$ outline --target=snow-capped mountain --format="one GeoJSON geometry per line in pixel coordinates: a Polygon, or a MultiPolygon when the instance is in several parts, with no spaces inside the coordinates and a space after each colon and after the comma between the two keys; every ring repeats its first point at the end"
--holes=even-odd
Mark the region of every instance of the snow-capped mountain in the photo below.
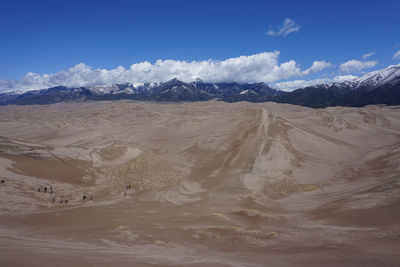
{"type": "Polygon", "coordinates": [[[316,85],[299,89],[289,93],[273,89],[265,83],[242,84],[234,83],[205,83],[199,79],[189,84],[175,79],[165,82],[155,83],[132,83],[116,84],[108,86],[98,86],[71,88],[60,86],[47,89],[37,90],[20,93],[10,93],[0,94],[0,105],[15,104],[19,105],[40,104],[49,104],[70,101],[94,101],[128,99],[142,101],[162,101],[166,102],[191,101],[202,101],[214,99],[230,102],[246,101],[253,102],[260,102],[271,101],[301,105],[310,107],[345,106],[362,106],[372,104],[400,105],[400,65],[386,67],[387,68],[369,73],[359,78],[339,83],[316,85]]]}
{"type": "Polygon", "coordinates": [[[48,104],[65,101],[111,100],[126,99],[145,101],[164,101],[168,102],[185,101],[201,101],[217,99],[229,102],[244,101],[260,102],[270,100],[274,97],[283,94],[283,92],[272,88],[264,83],[248,84],[226,83],[216,83],[218,84],[205,83],[199,80],[189,83],[182,82],[176,79],[169,80],[171,81],[156,83],[132,83],[116,84],[108,86],[96,86],[73,88],[69,88],[61,86],[46,89],[29,91],[21,94],[0,94],[0,105],[15,104],[48,104]]]}
{"type": "Polygon", "coordinates": [[[315,85],[295,90],[276,99],[277,102],[296,104],[310,107],[345,106],[363,106],[371,104],[377,104],[400,105],[400,65],[393,65],[386,68],[368,73],[358,78],[339,83],[315,85]]]}
{"type": "Polygon", "coordinates": [[[124,93],[127,94],[135,94],[139,93],[143,91],[150,90],[154,87],[159,85],[159,83],[153,82],[151,83],[131,83],[117,84],[106,86],[91,86],[86,88],[97,95],[116,94],[124,93]]]}
{"type": "Polygon", "coordinates": [[[368,73],[358,78],[340,83],[335,83],[336,86],[348,87],[353,90],[364,87],[368,87],[370,90],[378,87],[385,84],[395,84],[399,82],[400,76],[400,64],[398,65],[392,65],[386,68],[368,73]]]}

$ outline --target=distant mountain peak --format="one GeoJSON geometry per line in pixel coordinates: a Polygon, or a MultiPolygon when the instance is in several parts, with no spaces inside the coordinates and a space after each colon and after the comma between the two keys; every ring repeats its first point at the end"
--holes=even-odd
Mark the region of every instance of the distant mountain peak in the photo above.
{"type": "Polygon", "coordinates": [[[393,65],[389,66],[386,68],[368,73],[359,78],[357,78],[353,81],[358,83],[357,87],[359,87],[369,85],[376,87],[389,82],[400,77],[400,64],[398,65],[393,65]]]}

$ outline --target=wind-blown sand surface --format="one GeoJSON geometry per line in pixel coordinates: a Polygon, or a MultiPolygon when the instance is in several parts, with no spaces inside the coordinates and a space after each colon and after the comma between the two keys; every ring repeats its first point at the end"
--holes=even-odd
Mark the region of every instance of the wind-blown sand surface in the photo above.
{"type": "Polygon", "coordinates": [[[60,104],[44,106],[0,106],[0,174],[5,183],[0,183],[0,266],[151,266],[155,265],[188,266],[400,266],[400,107],[335,108],[315,109],[283,104],[267,103],[263,104],[210,102],[168,104],[116,101],[60,104]]]}

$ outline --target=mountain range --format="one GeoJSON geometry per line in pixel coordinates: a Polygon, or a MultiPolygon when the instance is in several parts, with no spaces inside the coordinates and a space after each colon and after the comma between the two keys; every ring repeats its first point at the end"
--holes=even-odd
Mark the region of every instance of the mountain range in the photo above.
{"type": "Polygon", "coordinates": [[[20,105],[49,104],[72,101],[94,101],[127,99],[143,101],[177,102],[182,101],[205,101],[214,99],[229,102],[247,101],[252,102],[264,102],[269,101],[299,105],[315,108],[322,108],[330,106],[352,106],[359,107],[372,104],[400,105],[400,65],[393,65],[384,69],[368,73],[362,77],[340,83],[320,84],[298,89],[291,92],[277,90],[264,83],[241,84],[235,83],[206,83],[199,80],[187,83],[175,79],[165,82],[155,83],[128,83],[105,86],[94,86],[70,88],[62,86],[24,92],[12,92],[0,94],[0,105],[20,105]]]}

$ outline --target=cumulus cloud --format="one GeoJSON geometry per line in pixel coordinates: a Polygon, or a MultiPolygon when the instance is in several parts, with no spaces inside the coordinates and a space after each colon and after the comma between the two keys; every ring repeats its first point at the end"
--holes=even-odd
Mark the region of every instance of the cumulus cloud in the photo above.
{"type": "Polygon", "coordinates": [[[375,52],[370,52],[365,54],[361,57],[364,59],[366,59],[376,54],[375,52]]]}
{"type": "Polygon", "coordinates": [[[342,82],[355,79],[359,77],[358,76],[352,75],[340,75],[342,76],[337,76],[333,78],[333,82],[342,82]]]}
{"type": "Polygon", "coordinates": [[[323,61],[314,61],[312,65],[309,69],[303,71],[302,73],[305,75],[309,75],[309,74],[321,71],[326,68],[330,67],[333,65],[329,62],[323,61]]]}
{"type": "Polygon", "coordinates": [[[376,61],[362,61],[354,60],[350,60],[344,63],[339,66],[339,70],[341,73],[345,73],[358,72],[366,68],[370,68],[375,66],[378,62],[376,61]]]}
{"type": "Polygon", "coordinates": [[[325,68],[331,66],[331,63],[323,61],[315,61],[309,69],[302,70],[293,59],[282,63],[279,62],[279,51],[273,52],[265,52],[248,56],[243,56],[221,60],[190,61],[168,60],[157,60],[154,64],[146,61],[134,64],[127,68],[120,66],[114,69],[109,70],[103,69],[95,69],[83,63],[78,64],[68,70],[64,70],[56,73],[39,75],[31,72],[25,75],[20,81],[10,80],[0,80],[0,91],[27,90],[47,88],[60,85],[71,87],[107,85],[119,83],[132,82],[136,83],[151,82],[161,82],[176,78],[185,82],[193,81],[197,79],[201,79],[205,82],[235,82],[242,83],[265,82],[272,82],[280,80],[303,76],[320,71],[325,68]]]}
{"type": "Polygon", "coordinates": [[[337,76],[333,78],[327,78],[308,80],[297,80],[281,82],[273,84],[273,87],[280,90],[287,91],[292,91],[296,89],[321,84],[328,84],[338,82],[342,82],[353,79],[358,78],[358,76],[350,75],[343,75],[341,76],[337,76]]]}
{"type": "Polygon", "coordinates": [[[297,32],[300,30],[300,26],[293,21],[292,19],[288,18],[286,18],[283,23],[278,30],[275,31],[271,29],[267,32],[267,35],[272,36],[281,36],[285,37],[291,33],[297,32]]]}
{"type": "Polygon", "coordinates": [[[400,58],[400,50],[398,51],[393,55],[393,59],[400,58]]]}

